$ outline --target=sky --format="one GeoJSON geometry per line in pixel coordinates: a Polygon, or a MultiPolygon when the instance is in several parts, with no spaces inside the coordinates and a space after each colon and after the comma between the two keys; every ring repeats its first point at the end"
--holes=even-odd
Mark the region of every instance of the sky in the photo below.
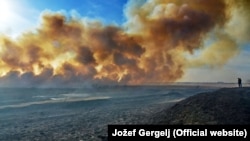
{"type": "Polygon", "coordinates": [[[53,1],[49,0],[38,1],[30,0],[10,0],[8,1],[4,0],[0,0],[0,6],[2,10],[1,13],[1,23],[3,22],[0,27],[0,31],[9,34],[13,34],[14,36],[22,31],[28,30],[36,27],[40,18],[41,13],[45,11],[61,12],[68,15],[75,13],[82,17],[93,19],[98,19],[107,24],[121,24],[125,21],[125,17],[123,13],[123,9],[127,2],[127,0],[112,0],[108,1],[97,0],[93,1],[89,0],[76,0],[72,1],[66,0],[62,0],[58,1],[58,0],[53,1]]]}
{"type": "Polygon", "coordinates": [[[30,0],[0,0],[0,86],[7,87],[18,86],[31,87],[62,87],[66,86],[71,87],[93,84],[129,84],[133,85],[154,84],[173,82],[231,82],[236,83],[239,76],[245,82],[250,82],[250,41],[250,9],[250,3],[246,0],[212,0],[208,1],[204,0],[136,0],[111,0],[107,1],[99,0],[76,0],[72,1],[66,0],[44,0],[40,1],[30,0]]]}

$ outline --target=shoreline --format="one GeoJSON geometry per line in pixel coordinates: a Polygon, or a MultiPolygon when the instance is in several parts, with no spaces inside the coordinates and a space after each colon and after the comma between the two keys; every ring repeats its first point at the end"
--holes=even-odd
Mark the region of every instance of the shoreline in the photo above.
{"type": "MultiPolygon", "coordinates": [[[[221,106],[226,105],[227,109],[232,101],[241,102],[241,99],[250,100],[250,88],[239,88],[205,89],[205,92],[197,92],[203,88],[193,88],[189,90],[176,88],[171,92],[156,95],[154,91],[151,91],[152,95],[143,95],[139,94],[134,96],[120,97],[90,101],[71,101],[59,103],[52,103],[40,104],[17,108],[12,108],[0,109],[0,127],[1,131],[0,136],[0,140],[10,141],[15,140],[23,141],[44,140],[68,140],[77,141],[81,140],[100,141],[107,139],[107,124],[129,124],[133,125],[144,124],[162,124],[166,125],[175,124],[187,124],[191,125],[200,124],[222,124],[224,123],[215,122],[215,118],[209,114],[214,113],[219,109],[222,113],[225,109],[219,107],[221,106]],[[229,91],[243,92],[246,94],[228,94],[229,91]],[[201,122],[194,121],[195,117],[205,117],[201,122]],[[217,110],[208,110],[212,108],[211,104],[219,106],[217,110]],[[173,91],[178,90],[185,91],[187,95],[173,91]],[[201,107],[197,110],[192,108],[194,107],[201,107]],[[196,112],[193,116],[190,112],[196,112]],[[170,120],[173,122],[166,122],[166,120],[170,120]],[[212,103],[214,102],[219,102],[220,104],[212,103]],[[189,117],[186,115],[192,115],[193,117],[189,117]],[[174,95],[175,99],[171,100],[174,95]],[[187,96],[184,99],[183,96],[187,96]],[[180,115],[177,117],[174,115],[180,115]]],[[[238,106],[233,106],[235,111],[240,111],[238,106]]],[[[219,119],[224,119],[223,117],[219,116],[219,119]]],[[[158,90],[157,86],[154,90],[158,90]]],[[[248,109],[245,107],[243,111],[248,109]]],[[[227,118],[231,116],[226,115],[227,118]]]]}

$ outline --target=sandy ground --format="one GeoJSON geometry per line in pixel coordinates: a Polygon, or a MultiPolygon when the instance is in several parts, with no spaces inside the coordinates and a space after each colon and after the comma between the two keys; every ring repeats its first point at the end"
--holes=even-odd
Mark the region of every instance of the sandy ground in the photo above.
{"type": "Polygon", "coordinates": [[[206,125],[210,124],[215,125],[250,125],[250,90],[249,86],[244,88],[225,88],[212,92],[207,92],[192,96],[178,103],[169,109],[167,108],[155,115],[151,120],[159,124],[189,124],[194,125],[192,124],[206,125]]]}

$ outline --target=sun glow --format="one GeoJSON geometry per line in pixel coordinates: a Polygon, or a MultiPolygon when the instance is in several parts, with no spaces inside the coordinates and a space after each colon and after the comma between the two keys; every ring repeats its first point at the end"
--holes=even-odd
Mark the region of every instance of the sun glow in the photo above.
{"type": "Polygon", "coordinates": [[[12,37],[16,36],[23,31],[28,27],[32,25],[29,23],[31,15],[27,14],[27,10],[30,10],[30,8],[25,5],[27,4],[23,3],[20,3],[20,1],[14,0],[0,0],[0,34],[6,34],[12,37]]]}
{"type": "Polygon", "coordinates": [[[13,20],[12,18],[14,17],[14,11],[13,13],[14,7],[14,5],[10,2],[7,0],[0,0],[0,19],[1,23],[7,24],[13,20]]]}

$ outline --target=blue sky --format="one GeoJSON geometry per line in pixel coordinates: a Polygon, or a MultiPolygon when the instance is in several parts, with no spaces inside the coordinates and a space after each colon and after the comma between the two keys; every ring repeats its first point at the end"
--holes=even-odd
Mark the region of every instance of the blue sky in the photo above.
{"type": "Polygon", "coordinates": [[[90,19],[96,19],[100,20],[105,24],[115,24],[120,25],[126,21],[124,14],[124,8],[128,0],[111,0],[107,1],[99,0],[62,0],[58,1],[50,0],[0,0],[0,22],[2,23],[0,26],[0,33],[7,34],[11,36],[16,36],[20,33],[27,30],[34,28],[39,24],[39,20],[40,16],[43,11],[62,12],[69,14],[74,11],[78,13],[82,17],[86,17],[90,19]]]}
{"type": "Polygon", "coordinates": [[[45,0],[33,1],[35,0],[25,0],[28,4],[34,8],[39,11],[42,11],[46,9],[53,11],[59,11],[61,10],[70,11],[74,10],[84,17],[86,16],[87,17],[97,19],[95,18],[101,19],[105,22],[109,23],[113,23],[114,22],[120,24],[124,22],[125,18],[123,13],[123,9],[125,5],[127,2],[127,0],[110,0],[106,1],[102,0],[62,0],[59,1],[45,0]]]}

